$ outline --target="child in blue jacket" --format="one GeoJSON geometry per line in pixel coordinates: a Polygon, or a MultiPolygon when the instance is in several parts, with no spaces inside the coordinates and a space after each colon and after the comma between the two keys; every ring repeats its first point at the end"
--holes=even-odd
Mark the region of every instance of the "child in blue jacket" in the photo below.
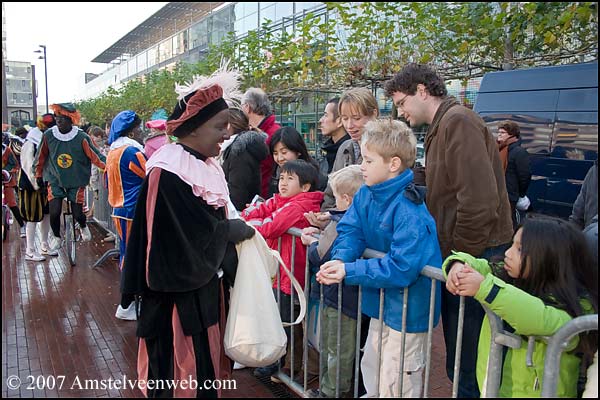
{"type": "MultiPolygon", "coordinates": [[[[361,367],[367,397],[399,397],[401,361],[403,364],[403,397],[422,397],[422,371],[425,364],[425,342],[429,316],[431,280],[420,273],[425,265],[440,267],[442,262],[435,224],[424,203],[424,193],[413,184],[412,166],[416,157],[416,140],[410,128],[400,121],[374,121],[367,124],[361,142],[362,163],[361,168],[366,183],[355,196],[352,204],[337,226],[338,237],[334,243],[331,260],[321,266],[317,279],[320,283],[328,285],[345,280],[346,284],[362,286],[362,312],[372,318],[370,324],[361,367]],[[402,340],[403,295],[408,288],[408,309],[406,319],[406,343],[404,359],[400,359],[402,340]],[[383,258],[359,259],[367,247],[387,254],[383,258]],[[379,360],[378,345],[380,330],[382,335],[381,361],[379,387],[377,381],[379,360]],[[379,315],[380,289],[385,289],[383,316],[379,315]]],[[[437,301],[435,306],[434,325],[438,322],[440,308],[437,301]]],[[[440,295],[439,282],[436,288],[438,300],[440,295]]]]}

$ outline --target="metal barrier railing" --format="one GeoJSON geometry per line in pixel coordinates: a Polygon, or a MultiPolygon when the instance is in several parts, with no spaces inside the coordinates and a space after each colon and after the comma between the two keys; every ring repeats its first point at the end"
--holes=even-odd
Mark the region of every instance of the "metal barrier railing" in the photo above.
{"type": "MultiPolygon", "coordinates": [[[[431,279],[430,305],[427,335],[426,339],[425,374],[422,394],[427,397],[429,389],[429,377],[431,370],[431,351],[433,339],[433,328],[436,297],[436,286],[441,282],[445,282],[441,269],[426,265],[420,274],[431,279]]],[[[307,379],[308,371],[307,364],[308,350],[307,323],[305,319],[303,329],[304,336],[303,343],[303,360],[304,370],[303,385],[298,384],[294,379],[294,326],[291,327],[290,344],[292,351],[290,355],[290,375],[286,374],[280,369],[275,376],[299,396],[304,397],[309,397],[307,379]]],[[[361,304],[362,296],[362,289],[359,285],[355,358],[354,369],[354,397],[358,397],[360,358],[361,320],[362,310],[361,304]]],[[[342,296],[341,283],[338,289],[337,352],[339,360],[341,332],[342,296]]],[[[403,308],[402,333],[406,332],[406,321],[409,291],[407,287],[403,291],[403,308]]],[[[305,271],[305,284],[304,291],[307,302],[310,290],[310,274],[307,255],[305,271]]],[[[386,254],[368,249],[363,254],[363,258],[381,258],[386,254]]],[[[383,312],[385,289],[380,289],[379,320],[383,324],[383,312]]],[[[383,330],[380,328],[378,344],[378,372],[381,368],[382,354],[381,347],[383,330]]],[[[336,397],[340,396],[339,390],[340,386],[340,366],[338,362],[336,373],[336,397]]],[[[295,239],[292,243],[292,264],[290,268],[293,276],[295,271],[294,259],[296,243],[295,239]]],[[[323,286],[321,288],[319,307],[319,324],[321,324],[323,301],[323,286]]],[[[406,335],[402,335],[402,343],[400,351],[400,359],[404,359],[406,335]]],[[[453,389],[453,397],[457,396],[459,372],[456,370],[456,377],[453,389]]],[[[404,365],[401,363],[400,374],[400,395],[403,388],[404,365]]],[[[291,228],[288,233],[297,237],[301,236],[301,229],[291,228]]],[[[290,315],[293,315],[294,298],[295,294],[292,290],[290,315]]],[[[459,315],[464,315],[464,299],[461,299],[459,315]]],[[[322,380],[321,359],[319,365],[319,388],[322,380]]],[[[321,339],[319,344],[323,344],[323,330],[320,330],[321,339]]],[[[458,363],[460,366],[460,351],[457,351],[458,363]]],[[[280,288],[280,278],[278,273],[277,280],[280,288]]],[[[281,251],[281,239],[278,246],[281,251]]],[[[379,372],[376,379],[379,380],[379,372]]],[[[457,343],[461,342],[459,337],[457,343]]],[[[319,351],[321,357],[323,352],[319,351]]],[[[462,318],[458,321],[462,323],[462,318]]]]}
{"type": "Polygon", "coordinates": [[[557,386],[560,369],[560,360],[562,353],[568,345],[570,340],[578,334],[592,330],[598,330],[598,314],[578,317],[570,321],[562,327],[548,340],[548,345],[544,365],[544,371],[542,385],[542,397],[556,397],[557,386]]]}
{"type": "Polygon", "coordinates": [[[102,184],[98,184],[98,199],[94,199],[94,194],[90,187],[86,187],[86,202],[89,207],[93,207],[93,215],[92,220],[100,227],[114,235],[115,239],[115,248],[107,251],[95,262],[92,268],[96,268],[109,259],[119,255],[119,237],[111,215],[112,215],[112,208],[108,201],[108,189],[102,184]]]}
{"type": "MultiPolygon", "coordinates": [[[[598,330],[598,315],[594,314],[576,318],[568,322],[554,335],[548,339],[542,388],[542,397],[554,397],[559,375],[560,356],[570,340],[576,335],[585,331],[598,330]]],[[[523,338],[504,330],[502,320],[488,308],[484,306],[491,330],[491,341],[485,386],[482,390],[482,397],[497,397],[501,382],[503,358],[503,348],[521,348],[523,338]]],[[[431,368],[431,355],[435,304],[436,300],[436,285],[446,281],[440,268],[425,266],[420,274],[431,279],[430,308],[426,344],[425,367],[422,391],[422,397],[429,397],[429,384],[431,368]]],[[[312,397],[308,391],[308,359],[308,312],[303,325],[303,367],[304,373],[302,386],[294,380],[294,326],[290,326],[290,375],[285,374],[281,369],[274,375],[291,390],[301,397],[312,397]]],[[[457,398],[462,348],[462,336],[464,320],[465,298],[460,298],[452,394],[453,398],[457,398]]],[[[361,324],[361,308],[362,289],[359,285],[354,372],[354,397],[358,397],[361,324]]],[[[405,347],[406,317],[408,309],[408,288],[405,288],[403,294],[402,343],[400,347],[400,359],[404,360],[405,347]]],[[[342,289],[339,283],[338,292],[337,344],[336,353],[339,361],[340,355],[341,339],[342,289]]],[[[308,305],[310,288],[310,271],[307,252],[305,271],[305,281],[304,294],[308,305]]],[[[379,388],[382,354],[382,329],[379,329],[378,350],[377,388],[379,388]]],[[[363,258],[381,258],[386,254],[368,249],[363,253],[363,258]]],[[[383,325],[384,293],[385,289],[380,289],[379,320],[383,325]]],[[[336,397],[340,397],[340,365],[338,361],[336,372],[336,397]]],[[[401,398],[404,382],[404,362],[400,365],[399,394],[401,398]]],[[[321,286],[319,309],[319,324],[323,316],[323,287],[321,286]]],[[[322,351],[319,348],[319,389],[322,381],[322,351]]],[[[292,264],[290,269],[293,276],[295,268],[294,261],[296,240],[292,240],[292,264]]],[[[297,237],[301,237],[301,229],[291,228],[287,233],[297,237]]],[[[528,344],[528,359],[531,359],[532,345],[536,338],[530,337],[528,344]]],[[[294,290],[291,294],[290,315],[294,316],[294,290]]],[[[319,346],[323,346],[323,332],[321,328],[319,346]]],[[[277,286],[281,287],[279,272],[277,272],[277,286]]],[[[281,237],[278,250],[281,251],[281,237]]],[[[276,300],[280,304],[279,293],[276,300]]]]}

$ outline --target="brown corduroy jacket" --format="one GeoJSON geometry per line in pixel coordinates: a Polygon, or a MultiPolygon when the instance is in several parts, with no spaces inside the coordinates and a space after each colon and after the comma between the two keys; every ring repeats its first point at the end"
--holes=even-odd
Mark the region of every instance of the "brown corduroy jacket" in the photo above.
{"type": "Polygon", "coordinates": [[[454,98],[448,97],[442,103],[436,113],[425,138],[426,162],[427,206],[436,221],[439,239],[443,257],[449,257],[451,250],[466,252],[476,257],[481,256],[485,249],[508,243],[512,237],[512,223],[504,173],[495,140],[482,119],[473,111],[459,104],[454,98]]]}

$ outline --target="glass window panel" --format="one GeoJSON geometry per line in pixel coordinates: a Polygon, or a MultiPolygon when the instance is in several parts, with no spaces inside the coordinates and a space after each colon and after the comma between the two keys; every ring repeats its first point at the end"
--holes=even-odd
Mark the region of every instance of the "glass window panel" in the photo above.
{"type": "Polygon", "coordinates": [[[258,27],[258,13],[250,15],[249,16],[245,18],[244,27],[244,32],[246,32],[257,29],[258,27]]]}
{"type": "Polygon", "coordinates": [[[233,12],[234,20],[237,20],[243,18],[243,7],[244,3],[236,3],[233,7],[233,12]]]}
{"type": "Polygon", "coordinates": [[[179,44],[177,39],[177,35],[171,38],[172,46],[172,55],[175,56],[178,54],[179,54],[179,44]]]}
{"type": "Polygon", "coordinates": [[[133,75],[137,73],[137,61],[135,57],[133,58],[131,58],[128,62],[128,72],[129,76],[133,75]]]}
{"type": "Polygon", "coordinates": [[[147,69],[147,52],[144,52],[136,56],[137,62],[137,68],[138,72],[141,72],[147,69]]]}
{"type": "Polygon", "coordinates": [[[149,48],[147,54],[147,58],[148,68],[153,66],[157,64],[158,60],[157,46],[153,46],[155,47],[149,48]]]}
{"type": "Polygon", "coordinates": [[[218,13],[214,14],[212,18],[212,23],[211,44],[219,44],[227,35],[230,31],[234,29],[231,20],[231,11],[229,8],[223,10],[218,13]]]}
{"type": "Polygon", "coordinates": [[[128,75],[127,70],[127,63],[126,61],[122,61],[122,62],[120,65],[119,70],[121,79],[125,79],[128,75]]]}
{"type": "Polygon", "coordinates": [[[294,6],[292,2],[278,2],[280,3],[276,3],[276,20],[279,20],[285,17],[289,17],[289,16],[293,15],[294,10],[294,6]]]}
{"type": "Polygon", "coordinates": [[[242,16],[248,16],[250,15],[258,12],[258,6],[259,6],[258,2],[246,2],[248,3],[243,3],[244,5],[244,15],[242,16]]]}
{"type": "Polygon", "coordinates": [[[275,22],[276,20],[276,9],[275,4],[271,6],[266,8],[261,9],[260,17],[261,19],[261,25],[265,23],[268,20],[272,21],[270,22],[275,22]]]}
{"type": "Polygon", "coordinates": [[[203,47],[208,45],[208,17],[194,25],[190,29],[190,36],[191,48],[203,47]]]}
{"type": "Polygon", "coordinates": [[[236,19],[234,23],[234,29],[236,36],[239,35],[241,35],[243,31],[243,20],[241,19],[236,19]]]}
{"type": "Polygon", "coordinates": [[[169,39],[159,44],[158,53],[159,51],[159,62],[162,62],[172,58],[172,41],[173,40],[169,39]]]}

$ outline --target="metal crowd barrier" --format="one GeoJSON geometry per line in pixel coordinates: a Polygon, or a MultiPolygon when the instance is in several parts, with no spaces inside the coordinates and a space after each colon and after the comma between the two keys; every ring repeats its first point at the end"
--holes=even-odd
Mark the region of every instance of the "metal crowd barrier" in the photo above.
{"type": "MultiPolygon", "coordinates": [[[[570,339],[581,332],[598,329],[598,316],[596,314],[576,318],[570,321],[548,340],[542,389],[542,397],[554,397],[559,375],[560,356],[570,339]]],[[[492,337],[488,365],[488,374],[485,386],[482,390],[482,397],[490,398],[498,396],[501,380],[504,347],[519,348],[523,339],[519,336],[505,331],[501,319],[484,305],[490,324],[492,337]]],[[[302,385],[295,381],[294,360],[294,326],[290,326],[290,375],[284,373],[281,367],[274,376],[300,397],[311,397],[308,387],[308,322],[309,314],[308,310],[302,327],[304,335],[303,342],[303,367],[304,373],[302,385]]],[[[426,343],[425,368],[422,391],[422,397],[428,397],[431,366],[431,355],[437,280],[442,284],[446,281],[440,268],[425,266],[421,274],[431,279],[429,322],[426,343]]],[[[452,389],[452,397],[457,398],[461,359],[464,316],[464,297],[460,297],[459,309],[456,354],[454,366],[454,379],[452,389]]],[[[358,397],[359,384],[361,321],[361,307],[362,289],[359,285],[358,298],[358,311],[354,371],[354,398],[358,397]]],[[[404,288],[402,331],[402,344],[400,350],[400,359],[404,361],[408,288],[404,288]]],[[[340,359],[341,337],[342,291],[340,283],[338,290],[337,347],[337,358],[340,359]]],[[[307,253],[306,262],[304,296],[309,305],[310,281],[310,270],[307,253]]],[[[382,353],[382,329],[379,330],[377,388],[379,388],[382,353]]],[[[386,254],[368,249],[363,253],[363,258],[381,258],[386,254]]],[[[384,289],[380,289],[379,321],[383,321],[384,299],[384,289]]],[[[338,361],[336,372],[336,397],[340,397],[340,365],[338,361]]],[[[323,287],[321,287],[319,307],[319,323],[322,327],[323,287]]],[[[295,267],[294,259],[296,248],[296,240],[292,240],[292,263],[290,270],[293,276],[295,267]]],[[[316,348],[319,353],[319,390],[323,378],[321,369],[323,352],[316,348]]],[[[404,363],[401,362],[399,394],[402,398],[404,363]]],[[[290,315],[294,317],[295,291],[291,290],[290,315]]],[[[291,228],[287,233],[297,237],[301,237],[301,229],[291,228]]],[[[321,328],[319,345],[323,346],[323,332],[321,328]]],[[[278,270],[277,277],[277,287],[282,287],[278,270]]],[[[529,348],[532,349],[531,342],[536,339],[531,336],[529,348]]],[[[280,304],[279,290],[276,301],[280,304]]],[[[281,251],[281,237],[278,244],[281,251]]],[[[375,395],[379,398],[379,392],[375,395]]]]}
{"type": "Polygon", "coordinates": [[[560,358],[564,349],[568,346],[569,341],[575,336],[581,333],[593,330],[598,330],[598,314],[577,317],[570,321],[562,327],[548,340],[548,345],[544,365],[544,371],[542,385],[542,397],[556,397],[556,393],[560,366],[560,358]]]}
{"type": "MultiPolygon", "coordinates": [[[[304,368],[303,385],[298,384],[295,380],[294,361],[294,326],[291,327],[290,342],[291,353],[290,358],[290,375],[285,374],[281,369],[274,375],[291,390],[301,397],[310,397],[308,391],[308,370],[307,366],[308,350],[308,337],[307,332],[308,324],[305,319],[302,327],[304,335],[303,344],[303,362],[304,368]]],[[[425,374],[422,394],[428,397],[429,385],[430,365],[433,334],[433,328],[437,281],[445,282],[441,269],[427,266],[423,268],[422,275],[432,278],[430,297],[429,324],[426,342],[425,374]]],[[[359,383],[361,323],[362,306],[361,308],[362,289],[359,285],[358,298],[358,310],[354,372],[354,397],[358,397],[359,383]]],[[[342,292],[340,283],[338,291],[337,349],[339,360],[341,332],[340,334],[341,320],[342,292]]],[[[307,255],[305,273],[305,283],[304,292],[307,303],[310,291],[310,274],[307,255]]],[[[402,332],[406,332],[406,323],[408,292],[408,288],[404,288],[402,332]]],[[[381,258],[386,254],[368,249],[363,254],[363,258],[381,258]]],[[[379,321],[383,321],[384,289],[380,289],[379,321]]],[[[340,368],[339,363],[336,372],[336,397],[340,396],[339,390],[340,382],[340,368]]],[[[378,369],[380,371],[381,359],[382,328],[379,332],[378,357],[379,362],[378,369]]],[[[295,239],[292,243],[292,263],[290,270],[294,276],[295,265],[294,261],[296,243],[295,239]]],[[[462,325],[462,315],[464,315],[464,299],[461,298],[459,314],[459,330],[462,325]]],[[[320,320],[322,318],[323,298],[323,291],[321,286],[319,309],[318,315],[320,320]]],[[[459,372],[455,371],[456,380],[453,389],[453,397],[457,397],[459,372]]],[[[288,233],[297,237],[301,236],[301,229],[291,228],[288,233]]],[[[399,358],[404,359],[405,345],[405,337],[403,334],[403,340],[399,358]]],[[[401,365],[400,374],[400,394],[402,393],[403,379],[403,365],[401,365]]],[[[293,315],[294,299],[295,293],[292,289],[290,315],[293,315]]],[[[319,364],[319,388],[322,380],[321,358],[319,364]]],[[[320,330],[320,345],[323,343],[323,330],[320,330]]],[[[457,351],[458,365],[460,365],[460,347],[457,351]]],[[[280,277],[278,272],[277,276],[278,286],[280,286],[280,277]]],[[[456,343],[461,343],[459,337],[456,343]]],[[[377,378],[379,387],[379,372],[377,378]]],[[[276,299],[280,304],[280,298],[276,299]]]]}
{"type": "Polygon", "coordinates": [[[112,215],[112,208],[108,201],[108,189],[99,181],[98,188],[98,199],[94,199],[94,194],[90,187],[86,187],[86,204],[91,208],[93,203],[93,214],[92,221],[103,229],[115,236],[115,248],[107,251],[95,262],[92,268],[96,268],[109,259],[119,255],[119,237],[111,215],[112,215]]]}

